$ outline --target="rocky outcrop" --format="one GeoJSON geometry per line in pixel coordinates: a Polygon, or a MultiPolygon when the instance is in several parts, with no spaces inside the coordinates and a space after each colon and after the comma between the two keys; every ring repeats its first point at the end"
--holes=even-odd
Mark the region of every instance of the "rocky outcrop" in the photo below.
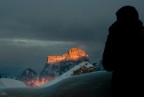
{"type": "MultiPolygon", "coordinates": [[[[25,69],[22,73],[21,76],[21,80],[25,83],[30,87],[33,87],[40,86],[53,80],[64,73],[72,68],[82,62],[89,62],[89,57],[87,53],[86,55],[86,52],[78,48],[73,48],[71,49],[66,53],[61,56],[48,56],[47,59],[45,66],[39,74],[38,74],[33,70],[30,68],[25,69]]],[[[89,70],[88,72],[90,72],[90,67],[89,70]]],[[[85,68],[84,71],[86,71],[85,68]]]]}
{"type": "Polygon", "coordinates": [[[26,68],[22,73],[20,77],[20,80],[24,82],[27,86],[32,87],[36,86],[36,84],[39,80],[38,79],[38,74],[37,74],[35,70],[34,72],[34,70],[30,68],[26,68]]]}
{"type": "Polygon", "coordinates": [[[61,62],[70,61],[80,61],[78,60],[85,61],[89,61],[89,56],[85,53],[86,52],[78,48],[71,48],[68,52],[61,56],[48,56],[47,59],[47,64],[57,64],[61,62]]]}
{"type": "Polygon", "coordinates": [[[88,66],[84,65],[85,66],[82,66],[78,69],[74,71],[73,70],[73,75],[79,75],[92,72],[96,71],[96,67],[92,66],[88,66]]]}
{"type": "Polygon", "coordinates": [[[71,48],[69,51],[61,56],[49,56],[47,57],[47,61],[45,66],[40,74],[39,79],[40,77],[40,81],[44,81],[42,82],[46,83],[52,79],[54,79],[59,76],[66,72],[67,71],[80,63],[85,61],[88,62],[89,62],[89,57],[87,53],[86,55],[86,52],[78,48],[71,48]]]}

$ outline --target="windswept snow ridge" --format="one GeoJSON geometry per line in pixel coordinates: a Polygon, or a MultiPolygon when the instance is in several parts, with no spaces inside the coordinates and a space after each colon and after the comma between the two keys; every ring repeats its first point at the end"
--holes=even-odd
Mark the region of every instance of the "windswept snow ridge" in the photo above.
{"type": "Polygon", "coordinates": [[[102,71],[96,71],[98,72],[94,72],[81,75],[75,76],[70,77],[66,79],[64,79],[52,85],[43,87],[35,88],[24,88],[4,89],[0,89],[0,97],[111,97],[111,88],[110,86],[111,74],[110,72],[102,71]]]}
{"type": "Polygon", "coordinates": [[[26,87],[28,86],[24,83],[18,80],[11,79],[7,78],[0,78],[0,88],[19,88],[26,87]]]}
{"type": "Polygon", "coordinates": [[[73,76],[73,72],[78,69],[82,67],[82,66],[89,67],[93,67],[93,65],[91,64],[88,63],[90,62],[84,62],[80,63],[79,65],[77,65],[71,69],[66,72],[65,73],[54,80],[46,84],[45,84],[42,86],[40,87],[46,87],[54,84],[62,80],[70,77],[73,76]]]}

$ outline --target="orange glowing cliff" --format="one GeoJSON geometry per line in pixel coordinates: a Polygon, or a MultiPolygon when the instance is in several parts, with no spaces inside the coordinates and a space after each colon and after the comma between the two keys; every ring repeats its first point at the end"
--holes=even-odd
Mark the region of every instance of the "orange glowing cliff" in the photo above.
{"type": "Polygon", "coordinates": [[[85,53],[86,52],[78,48],[71,48],[68,52],[68,53],[63,54],[65,55],[59,56],[48,56],[47,59],[47,63],[49,64],[53,64],[65,61],[76,61],[80,59],[87,60],[89,60],[89,56],[85,53]]]}

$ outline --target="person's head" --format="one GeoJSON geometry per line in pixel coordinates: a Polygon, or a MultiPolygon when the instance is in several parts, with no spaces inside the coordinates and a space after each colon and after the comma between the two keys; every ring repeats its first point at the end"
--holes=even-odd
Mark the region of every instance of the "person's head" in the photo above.
{"type": "Polygon", "coordinates": [[[131,6],[123,6],[123,7],[119,9],[116,13],[117,19],[119,21],[123,21],[128,22],[137,21],[139,17],[137,10],[136,11],[135,7],[131,6]]]}

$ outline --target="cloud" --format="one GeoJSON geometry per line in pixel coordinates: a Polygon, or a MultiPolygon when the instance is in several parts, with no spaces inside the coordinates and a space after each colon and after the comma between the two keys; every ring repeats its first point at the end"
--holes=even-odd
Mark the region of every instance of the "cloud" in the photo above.
{"type": "MultiPolygon", "coordinates": [[[[77,1],[77,4],[74,0],[74,2],[68,1],[65,0],[58,3],[56,3],[53,1],[46,1],[40,2],[36,0],[35,2],[29,1],[29,3],[25,1],[26,2],[11,2],[11,4],[5,2],[5,6],[3,6],[3,15],[5,16],[1,16],[0,21],[0,31],[1,35],[0,37],[4,38],[18,38],[16,37],[25,38],[29,38],[45,40],[72,41],[87,41],[92,40],[97,38],[94,37],[95,35],[98,39],[97,35],[99,34],[97,33],[101,27],[101,21],[106,21],[102,19],[99,11],[98,13],[98,9],[96,9],[94,4],[90,5],[92,3],[86,3],[88,2],[84,0],[83,2],[77,1]],[[101,20],[98,19],[101,18],[101,20]]],[[[103,32],[100,33],[104,33],[104,30],[103,32]]]]}
{"type": "Polygon", "coordinates": [[[132,5],[136,7],[139,12],[141,20],[144,20],[143,10],[144,6],[143,7],[144,1],[142,0],[137,1],[127,0],[128,1],[122,0],[119,1],[117,0],[62,0],[0,0],[0,13],[1,11],[0,18],[0,70],[6,70],[1,68],[11,67],[8,70],[12,72],[14,68],[22,69],[28,66],[31,67],[35,67],[38,71],[45,64],[46,56],[51,55],[61,55],[66,52],[73,47],[78,47],[83,49],[90,55],[92,62],[100,61],[103,51],[108,32],[108,27],[116,20],[115,13],[117,9],[125,5],[132,5]]]}
{"type": "Polygon", "coordinates": [[[53,46],[64,45],[71,45],[75,43],[71,42],[68,42],[64,41],[66,42],[62,41],[52,41],[40,40],[26,39],[0,39],[0,43],[2,43],[13,46],[17,46],[30,47],[36,46],[41,47],[53,46]]]}
{"type": "Polygon", "coordinates": [[[78,44],[73,42],[57,41],[46,41],[42,40],[24,39],[6,39],[2,38],[4,39],[0,39],[0,46],[1,44],[0,53],[0,71],[3,72],[7,71],[8,72],[12,74],[16,73],[21,73],[23,69],[28,67],[33,68],[39,72],[41,71],[45,64],[47,56],[52,55],[61,55],[69,50],[70,48],[78,46],[76,45],[78,44]]]}

